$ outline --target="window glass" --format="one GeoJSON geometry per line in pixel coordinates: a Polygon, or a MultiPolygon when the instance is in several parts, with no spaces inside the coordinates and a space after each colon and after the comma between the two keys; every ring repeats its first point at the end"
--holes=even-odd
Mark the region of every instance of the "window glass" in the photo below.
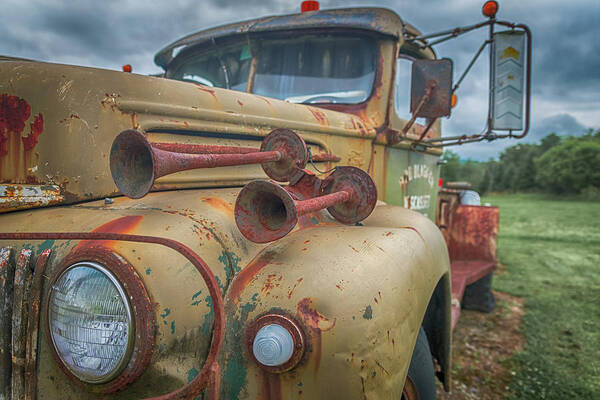
{"type": "Polygon", "coordinates": [[[264,96],[276,98],[295,103],[338,103],[353,104],[365,101],[370,95],[375,75],[376,47],[373,41],[367,38],[324,35],[262,41],[258,54],[258,62],[253,92],[264,96]]]}
{"type": "Polygon", "coordinates": [[[404,56],[400,56],[397,61],[395,82],[394,101],[396,114],[400,117],[407,120],[411,118],[410,109],[410,90],[411,80],[412,64],[413,60],[404,56]]]}
{"type": "Polygon", "coordinates": [[[213,87],[228,88],[240,91],[246,91],[251,61],[252,58],[247,44],[241,45],[240,44],[227,48],[209,48],[193,56],[188,58],[175,69],[170,77],[173,79],[197,83],[213,87]]]}

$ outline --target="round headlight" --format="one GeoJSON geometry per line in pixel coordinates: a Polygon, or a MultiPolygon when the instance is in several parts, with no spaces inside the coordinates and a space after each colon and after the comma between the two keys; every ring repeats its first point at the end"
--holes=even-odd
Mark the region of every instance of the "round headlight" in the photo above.
{"type": "Polygon", "coordinates": [[[117,375],[127,363],[131,352],[134,326],[129,301],[120,283],[109,270],[96,262],[78,262],[66,268],[56,280],[49,297],[49,331],[57,354],[72,374],[83,381],[90,383],[101,383],[109,381],[117,375]]]}

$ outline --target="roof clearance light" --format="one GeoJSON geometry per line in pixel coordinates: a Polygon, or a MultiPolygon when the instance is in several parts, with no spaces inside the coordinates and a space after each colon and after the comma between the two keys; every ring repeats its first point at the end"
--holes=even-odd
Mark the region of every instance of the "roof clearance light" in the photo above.
{"type": "Polygon", "coordinates": [[[132,66],[129,64],[125,64],[127,65],[123,65],[122,68],[123,72],[131,73],[132,71],[132,66]]]}
{"type": "Polygon", "coordinates": [[[301,3],[301,12],[304,13],[304,12],[317,11],[319,10],[319,3],[318,1],[310,0],[306,0],[301,3]]]}
{"type": "Polygon", "coordinates": [[[498,11],[499,6],[497,2],[493,0],[489,1],[487,1],[483,6],[482,11],[483,15],[490,18],[494,18],[496,14],[498,11]]]}
{"type": "Polygon", "coordinates": [[[457,98],[456,94],[453,93],[451,97],[451,107],[454,108],[456,106],[457,102],[457,98]]]}

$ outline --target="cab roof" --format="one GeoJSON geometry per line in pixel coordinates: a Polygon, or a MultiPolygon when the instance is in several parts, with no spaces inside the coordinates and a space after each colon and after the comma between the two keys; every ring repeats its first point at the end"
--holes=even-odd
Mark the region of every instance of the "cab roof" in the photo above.
{"type": "Polygon", "coordinates": [[[194,46],[224,37],[264,32],[269,32],[302,29],[339,28],[363,30],[374,32],[397,39],[402,36],[403,23],[400,17],[393,11],[388,9],[371,7],[367,8],[334,9],[285,15],[269,16],[251,20],[224,25],[212,28],[195,33],[178,40],[159,51],[155,56],[154,62],[165,70],[174,57],[174,50],[179,51],[187,47],[194,46]]]}

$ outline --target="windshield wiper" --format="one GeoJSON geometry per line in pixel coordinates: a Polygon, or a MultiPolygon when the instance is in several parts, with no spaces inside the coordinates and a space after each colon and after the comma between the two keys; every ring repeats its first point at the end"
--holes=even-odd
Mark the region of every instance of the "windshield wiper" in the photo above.
{"type": "Polygon", "coordinates": [[[226,89],[231,89],[228,70],[226,65],[223,61],[221,57],[220,49],[217,45],[214,37],[212,37],[211,40],[214,47],[215,47],[217,59],[223,71],[225,79],[225,83],[226,89]]]}

